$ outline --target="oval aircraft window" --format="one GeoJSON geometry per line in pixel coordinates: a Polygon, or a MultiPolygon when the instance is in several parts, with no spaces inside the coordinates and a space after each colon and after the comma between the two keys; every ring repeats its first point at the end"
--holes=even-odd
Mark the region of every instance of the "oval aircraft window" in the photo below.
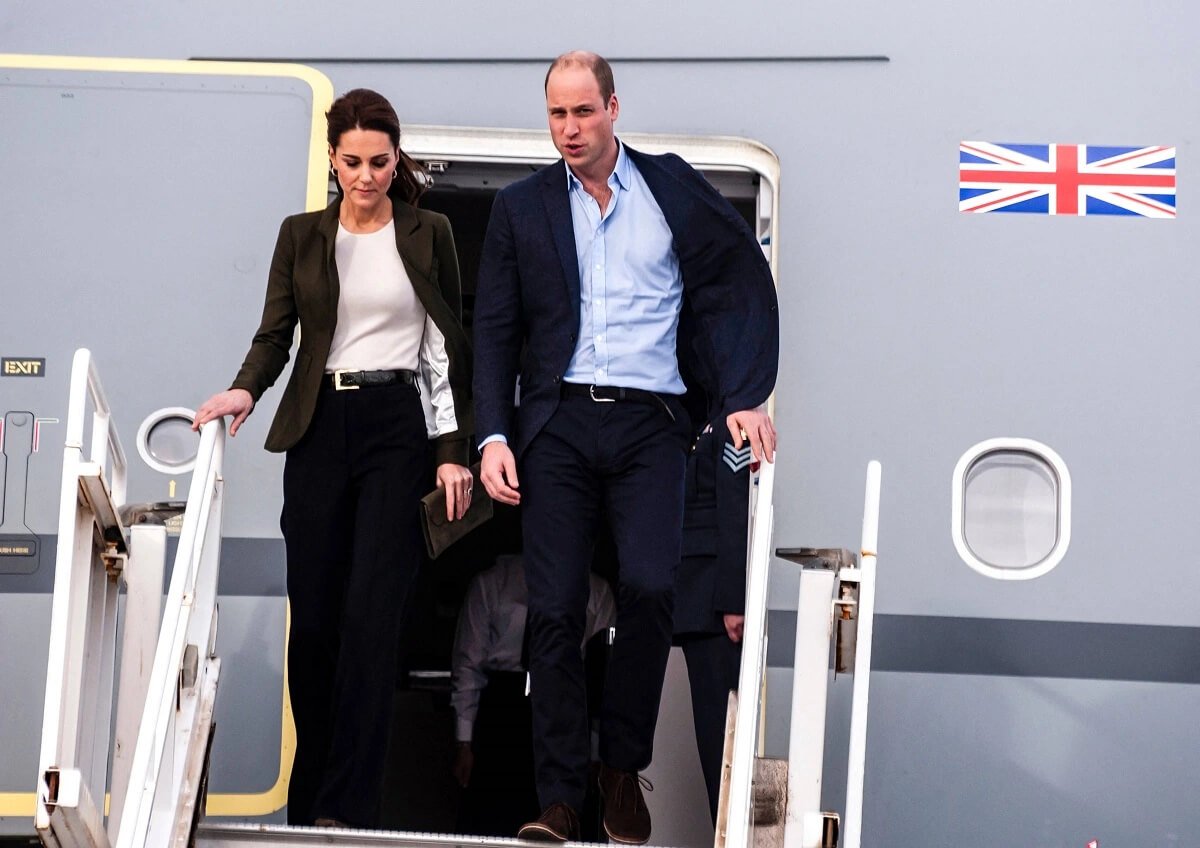
{"type": "Polygon", "coordinates": [[[190,430],[195,414],[193,410],[180,407],[172,407],[158,410],[151,414],[142,422],[137,435],[138,452],[147,465],[160,472],[168,474],[188,473],[194,467],[199,445],[199,434],[190,430]]]}
{"type": "Polygon", "coordinates": [[[1060,562],[1068,547],[1070,534],[1070,476],[1060,457],[1045,445],[1027,439],[992,439],[974,446],[959,459],[954,472],[952,507],[952,535],[960,557],[977,572],[998,579],[1030,579],[1046,573],[1060,562]]]}

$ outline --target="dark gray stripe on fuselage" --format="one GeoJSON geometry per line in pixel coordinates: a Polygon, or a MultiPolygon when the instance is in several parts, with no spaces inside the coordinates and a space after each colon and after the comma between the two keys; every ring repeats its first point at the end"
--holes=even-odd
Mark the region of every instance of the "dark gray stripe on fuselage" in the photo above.
{"type": "MultiPolygon", "coordinates": [[[[881,614],[875,616],[872,668],[877,671],[1137,681],[1200,684],[1200,628],[1169,626],[881,614]]],[[[769,639],[767,666],[792,667],[794,655],[796,612],[771,610],[768,614],[769,639]]]]}
{"type": "MultiPolygon", "coordinates": [[[[219,578],[218,592],[222,595],[264,596],[283,597],[286,593],[285,549],[282,539],[246,538],[224,538],[222,542],[221,571],[219,578]]],[[[39,561],[37,570],[29,574],[0,574],[0,594],[33,593],[51,594],[53,589],[57,536],[39,536],[39,561]]],[[[171,536],[168,540],[166,576],[168,580],[175,556],[178,538],[171,536]]]]}
{"type": "MultiPolygon", "coordinates": [[[[1139,681],[1200,684],[1200,628],[1167,626],[880,614],[876,618],[872,668],[878,671],[1139,681]]],[[[281,539],[227,538],[222,541],[222,566],[218,592],[223,595],[282,597],[286,594],[284,545],[281,539]]],[[[0,574],[0,594],[52,593],[56,537],[40,536],[39,567],[32,575],[0,574]]],[[[768,612],[769,636],[767,665],[788,668],[793,663],[796,612],[773,610],[768,612]]],[[[176,538],[169,539],[168,572],[173,561],[176,538]]]]}

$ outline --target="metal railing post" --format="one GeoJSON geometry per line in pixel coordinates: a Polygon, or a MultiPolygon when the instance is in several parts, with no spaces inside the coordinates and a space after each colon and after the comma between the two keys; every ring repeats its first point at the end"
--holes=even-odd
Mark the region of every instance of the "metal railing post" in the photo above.
{"type": "Polygon", "coordinates": [[[128,540],[118,514],[125,495],[126,461],[90,351],[79,349],[73,359],[62,472],[56,560],[35,821],[38,834],[47,846],[108,846],[103,826],[103,804],[107,791],[108,746],[111,723],[119,578],[128,548],[128,540]],[[83,446],[88,404],[93,409],[91,448],[85,460],[83,446]]]}
{"type": "Polygon", "coordinates": [[[111,794],[114,802],[110,810],[107,833],[114,842],[119,829],[130,777],[133,756],[141,723],[159,631],[167,537],[166,527],[161,524],[144,524],[131,527],[131,551],[125,574],[126,592],[120,675],[112,763],[111,794]]]}
{"type": "MultiPolygon", "coordinates": [[[[725,827],[723,836],[726,848],[749,848],[751,841],[753,786],[759,743],[760,711],[758,707],[766,665],[767,631],[766,607],[770,566],[775,472],[779,457],[777,452],[774,463],[763,463],[759,473],[751,529],[742,653],[736,714],[727,803],[722,805],[725,827]]],[[[722,841],[722,833],[718,829],[717,842],[722,841]]]]}
{"type": "Polygon", "coordinates": [[[224,422],[218,419],[203,426],[160,631],[130,769],[129,787],[115,840],[116,848],[143,848],[147,846],[186,846],[198,807],[220,664],[214,654],[223,485],[224,422]]]}
{"type": "Polygon", "coordinates": [[[871,667],[881,474],[881,464],[873,460],[868,466],[865,495],[860,564],[860,581],[858,601],[856,653],[853,685],[845,812],[842,848],[859,848],[861,837],[862,813],[864,786],[870,675],[871,667]]]}

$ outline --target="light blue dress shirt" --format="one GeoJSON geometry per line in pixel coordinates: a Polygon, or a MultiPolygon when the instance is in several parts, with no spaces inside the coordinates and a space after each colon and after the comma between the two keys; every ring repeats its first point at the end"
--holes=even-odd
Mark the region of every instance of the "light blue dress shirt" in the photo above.
{"type": "Polygon", "coordinates": [[[680,396],[686,390],[678,370],[676,343],[683,285],[671,232],[660,208],[641,175],[620,144],[616,164],[607,182],[613,194],[604,211],[567,167],[567,178],[580,280],[580,328],[577,344],[563,379],[567,382],[641,389],[680,396]]]}
{"type": "MultiPolygon", "coordinates": [[[[682,395],[686,390],[678,369],[676,344],[683,285],[671,231],[660,208],[638,170],[619,143],[618,159],[607,183],[613,192],[604,213],[567,166],[566,170],[580,281],[580,327],[576,347],[564,376],[565,382],[641,389],[671,395],[682,395]]],[[[502,434],[491,434],[480,442],[480,449],[494,441],[508,442],[502,434]]]]}

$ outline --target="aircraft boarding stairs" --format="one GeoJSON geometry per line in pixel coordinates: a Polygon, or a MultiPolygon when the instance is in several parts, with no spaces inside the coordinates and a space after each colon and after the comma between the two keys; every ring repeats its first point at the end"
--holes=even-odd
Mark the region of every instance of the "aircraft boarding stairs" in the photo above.
{"type": "MultiPolygon", "coordinates": [[[[168,591],[162,595],[167,533],[152,509],[140,511],[125,504],[126,460],[91,354],[81,348],[73,360],[63,462],[58,544],[35,822],[40,841],[51,848],[246,848],[262,846],[515,846],[517,839],[202,822],[220,664],[215,652],[223,486],[224,424],[216,420],[203,426],[168,591]],[[118,629],[118,601],[121,585],[125,595],[118,629]]],[[[821,848],[859,845],[865,751],[880,470],[874,461],[868,469],[861,558],[846,550],[782,549],[776,555],[801,564],[790,748],[787,761],[760,757],[774,466],[765,463],[752,490],[750,552],[744,646],[738,691],[752,694],[739,709],[738,693],[731,693],[715,848],[821,848]],[[845,814],[821,812],[821,785],[831,640],[838,671],[855,670],[845,814]]]]}

